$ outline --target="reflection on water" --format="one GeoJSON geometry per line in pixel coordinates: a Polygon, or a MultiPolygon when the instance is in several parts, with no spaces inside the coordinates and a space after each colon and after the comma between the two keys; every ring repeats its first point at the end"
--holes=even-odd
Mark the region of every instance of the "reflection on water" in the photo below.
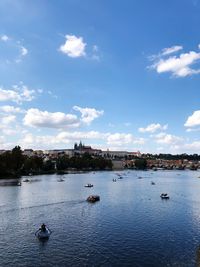
{"type": "Polygon", "coordinates": [[[200,185],[199,172],[181,171],[160,171],[154,172],[124,171],[117,174],[113,172],[101,172],[64,175],[65,183],[58,183],[59,175],[50,175],[27,178],[31,181],[18,186],[6,183],[11,181],[0,181],[0,266],[110,266],[200,266],[200,185]],[[43,222],[54,231],[47,242],[40,242],[34,234],[38,227],[43,222]],[[86,198],[91,194],[100,195],[101,201],[94,204],[87,203],[86,198]],[[163,192],[167,192],[171,198],[167,201],[162,201],[159,195],[163,192]],[[83,186],[88,183],[92,183],[95,187],[87,189],[83,186]],[[124,179],[117,179],[120,175],[124,179]],[[113,179],[118,180],[113,184],[113,179]],[[155,185],[151,186],[153,181],[155,185]]]}
{"type": "Polygon", "coordinates": [[[9,179],[5,180],[3,179],[1,180],[0,178],[0,186],[21,186],[21,180],[19,179],[9,179]]]}
{"type": "Polygon", "coordinates": [[[197,262],[196,266],[199,267],[200,267],[200,246],[199,246],[196,251],[196,264],[197,262]]]}

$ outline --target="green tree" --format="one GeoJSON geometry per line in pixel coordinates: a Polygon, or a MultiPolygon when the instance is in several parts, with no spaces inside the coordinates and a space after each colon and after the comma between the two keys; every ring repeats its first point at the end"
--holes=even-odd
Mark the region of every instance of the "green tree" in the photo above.
{"type": "Polygon", "coordinates": [[[140,170],[142,170],[146,169],[147,165],[147,160],[145,159],[136,159],[135,162],[135,167],[140,170]]]}
{"type": "Polygon", "coordinates": [[[21,146],[15,146],[12,150],[11,154],[12,162],[11,161],[12,168],[15,172],[19,172],[21,169],[23,165],[24,161],[24,157],[22,153],[22,151],[20,147],[21,146]]]}

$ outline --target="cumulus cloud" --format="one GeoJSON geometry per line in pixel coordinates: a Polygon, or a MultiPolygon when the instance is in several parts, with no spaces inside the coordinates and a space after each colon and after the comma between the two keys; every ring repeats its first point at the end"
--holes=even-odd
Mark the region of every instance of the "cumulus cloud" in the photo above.
{"type": "Polygon", "coordinates": [[[175,46],[173,47],[164,49],[161,54],[160,54],[156,57],[152,57],[153,63],[150,67],[151,69],[155,69],[158,73],[163,73],[168,72],[172,74],[172,76],[179,77],[184,77],[195,74],[199,74],[200,73],[200,69],[198,68],[192,68],[193,65],[200,62],[200,52],[190,51],[187,53],[182,53],[177,56],[171,56],[171,53],[177,52],[182,49],[182,46],[175,46]],[[167,55],[170,56],[166,58],[167,55]]]}
{"type": "Polygon", "coordinates": [[[26,85],[21,84],[19,85],[15,85],[10,89],[4,89],[0,87],[0,101],[10,101],[18,103],[21,103],[25,101],[32,101],[35,97],[35,90],[33,90],[29,89],[26,85]]]}
{"type": "Polygon", "coordinates": [[[183,141],[183,138],[181,137],[170,134],[164,133],[160,133],[154,136],[157,143],[162,144],[174,145],[179,143],[183,141]]]}
{"type": "Polygon", "coordinates": [[[198,111],[194,111],[192,115],[188,117],[188,118],[184,125],[186,127],[192,127],[199,126],[200,124],[200,110],[196,110],[198,111]]]}
{"type": "Polygon", "coordinates": [[[7,125],[15,121],[16,117],[17,116],[12,115],[8,115],[6,116],[2,116],[0,119],[1,124],[6,125],[7,125]]]}
{"type": "Polygon", "coordinates": [[[64,131],[54,135],[42,135],[44,136],[38,135],[34,135],[30,133],[26,133],[23,137],[19,142],[24,147],[43,147],[48,148],[50,147],[55,148],[58,144],[58,146],[68,144],[72,142],[74,142],[78,140],[84,140],[103,139],[107,136],[99,132],[94,131],[84,132],[76,131],[70,132],[64,131]]]}
{"type": "Polygon", "coordinates": [[[15,134],[16,132],[14,128],[15,128],[16,122],[16,116],[14,115],[9,115],[1,114],[0,117],[0,130],[4,135],[8,135],[15,134]]]}
{"type": "Polygon", "coordinates": [[[2,41],[7,42],[10,38],[6,35],[2,35],[0,38],[2,41]]]}
{"type": "Polygon", "coordinates": [[[95,119],[104,114],[104,111],[103,110],[99,110],[101,111],[94,109],[96,108],[91,108],[85,107],[87,108],[82,108],[78,106],[74,106],[73,108],[75,111],[79,111],[81,114],[81,121],[86,124],[88,125],[95,119]]]}
{"type": "Polygon", "coordinates": [[[78,127],[79,125],[79,121],[76,115],[71,114],[67,114],[60,112],[54,112],[54,113],[46,111],[42,111],[38,109],[34,108],[32,108],[28,110],[24,118],[24,125],[28,126],[37,127],[57,128],[74,127],[78,127]]]}
{"type": "Polygon", "coordinates": [[[107,137],[107,144],[110,145],[120,146],[130,144],[144,144],[144,142],[145,142],[143,138],[138,138],[140,139],[134,138],[134,136],[132,134],[128,133],[129,134],[123,133],[115,133],[113,134],[109,134],[107,137]]]}
{"type": "Polygon", "coordinates": [[[0,107],[0,111],[4,112],[5,113],[24,113],[24,109],[23,111],[21,108],[8,105],[5,105],[0,107]]]}
{"type": "Polygon", "coordinates": [[[109,134],[105,133],[97,132],[99,131],[95,131],[83,132],[77,131],[75,132],[60,132],[57,136],[58,139],[61,140],[68,140],[68,141],[72,140],[76,140],[93,139],[106,139],[109,134]]]}
{"type": "Polygon", "coordinates": [[[72,144],[80,140],[86,141],[90,142],[95,140],[98,141],[99,146],[102,141],[101,147],[111,147],[109,148],[118,147],[120,150],[126,146],[136,145],[140,145],[144,144],[145,140],[141,138],[134,138],[132,134],[122,133],[110,133],[94,131],[63,131],[53,135],[34,135],[30,133],[25,133],[22,139],[18,143],[23,147],[28,147],[43,148],[47,149],[51,147],[51,148],[60,147],[67,144],[72,144]]]}
{"type": "Polygon", "coordinates": [[[85,43],[84,42],[82,37],[77,37],[74,35],[67,35],[65,36],[66,40],[64,44],[60,46],[59,50],[63,53],[69,56],[70,57],[75,58],[82,57],[86,56],[86,52],[85,49],[87,44],[85,43]]]}
{"type": "Polygon", "coordinates": [[[147,126],[148,127],[142,128],[142,127],[138,129],[139,132],[144,133],[153,133],[157,131],[158,130],[165,130],[169,127],[168,126],[167,124],[162,126],[163,125],[161,125],[158,123],[153,123],[147,126]]]}

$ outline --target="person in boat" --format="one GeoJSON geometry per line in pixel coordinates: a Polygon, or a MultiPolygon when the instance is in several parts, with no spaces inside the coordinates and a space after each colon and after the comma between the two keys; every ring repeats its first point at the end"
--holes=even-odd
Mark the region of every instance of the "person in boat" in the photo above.
{"type": "Polygon", "coordinates": [[[46,231],[46,225],[43,223],[40,228],[41,231],[44,232],[46,231]]]}

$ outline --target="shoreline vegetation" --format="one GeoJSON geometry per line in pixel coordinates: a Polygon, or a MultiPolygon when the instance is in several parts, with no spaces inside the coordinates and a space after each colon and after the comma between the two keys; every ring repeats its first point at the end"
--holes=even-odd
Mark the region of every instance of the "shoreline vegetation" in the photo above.
{"type": "MultiPolygon", "coordinates": [[[[54,159],[49,159],[47,160],[37,155],[31,156],[24,155],[23,152],[19,146],[15,146],[11,151],[7,151],[1,154],[0,155],[0,179],[19,178],[22,176],[38,175],[47,174],[61,174],[76,173],[92,171],[117,170],[129,169],[142,170],[183,170],[187,169],[192,170],[197,170],[198,166],[194,164],[187,168],[183,165],[176,166],[172,165],[166,166],[159,165],[159,166],[152,164],[152,160],[155,160],[155,156],[147,154],[149,158],[145,158],[145,154],[142,158],[137,158],[132,159],[131,164],[134,160],[134,164],[130,165],[125,163],[129,160],[124,159],[125,164],[124,164],[122,168],[115,168],[114,163],[113,165],[114,160],[100,156],[96,156],[85,153],[81,155],[77,155],[70,157],[67,155],[61,155],[54,159]],[[151,162],[151,165],[148,163],[151,162]]],[[[182,158],[184,160],[183,155],[177,155],[163,154],[161,157],[168,161],[173,161],[178,158],[178,159],[182,158]]],[[[196,155],[190,155],[184,154],[185,158],[196,161],[199,156],[195,154],[196,155]]],[[[160,155],[156,158],[159,159],[160,155]]]]}
{"type": "Polygon", "coordinates": [[[78,172],[81,171],[87,171],[108,170],[112,170],[112,161],[109,159],[105,159],[102,157],[96,157],[94,158],[90,155],[86,153],[81,156],[74,156],[70,158],[66,155],[62,155],[55,160],[43,160],[43,158],[38,156],[34,156],[30,157],[23,155],[21,148],[17,146],[10,151],[3,152],[0,156],[0,179],[5,178],[5,179],[14,178],[19,178],[22,176],[30,175],[53,174],[63,174],[68,173],[74,171],[78,172]]]}

